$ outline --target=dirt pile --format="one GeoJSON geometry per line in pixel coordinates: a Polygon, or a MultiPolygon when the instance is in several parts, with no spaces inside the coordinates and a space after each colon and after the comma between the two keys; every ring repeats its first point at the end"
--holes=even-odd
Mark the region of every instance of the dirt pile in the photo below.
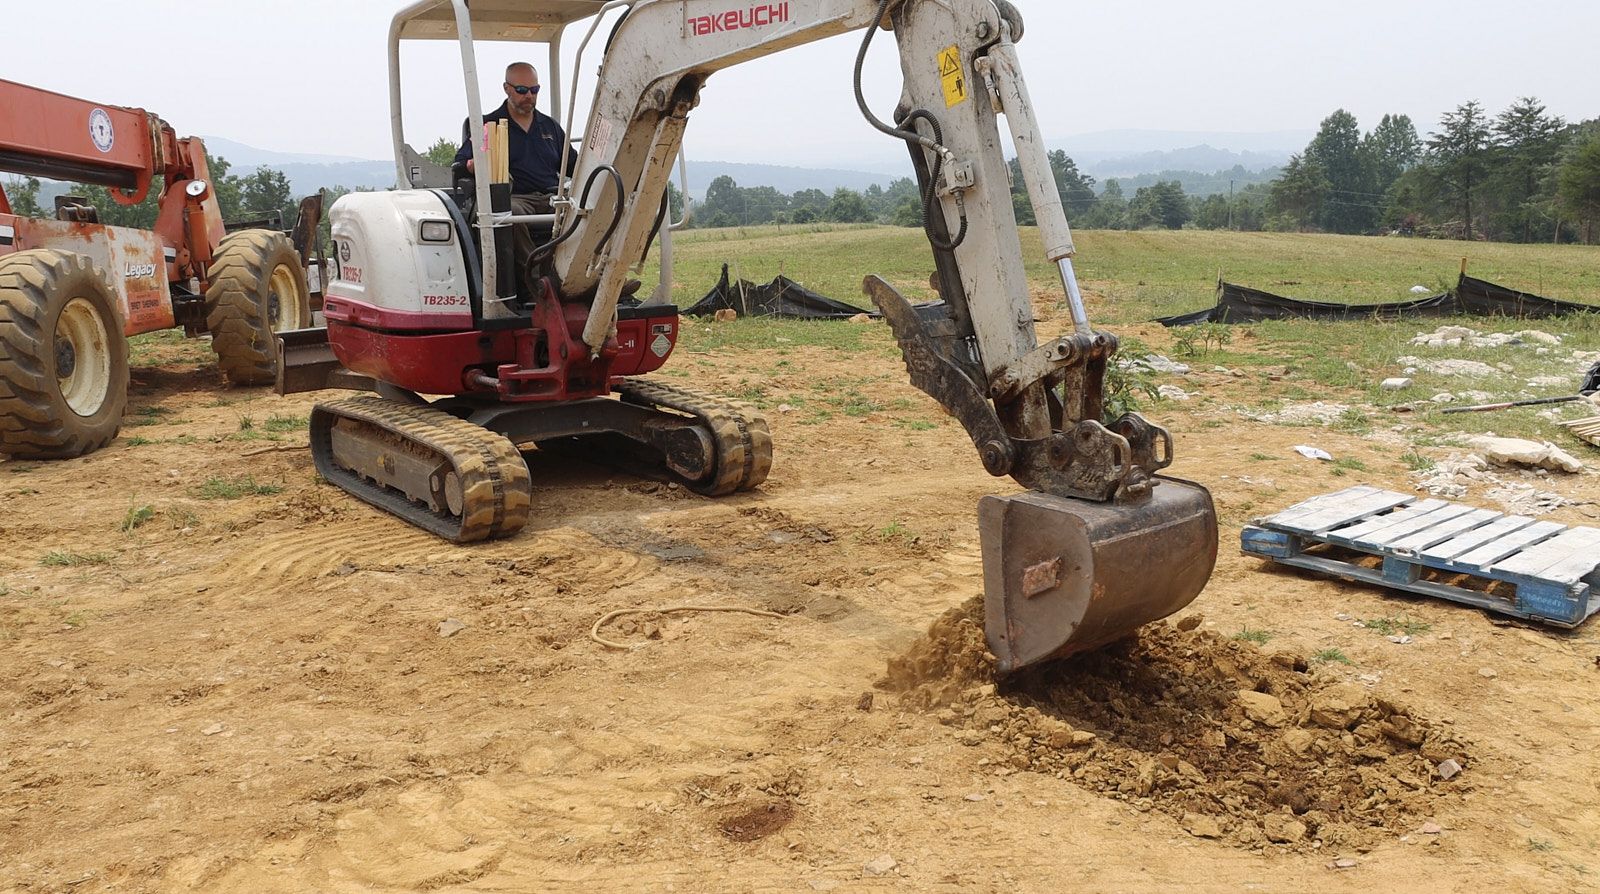
{"type": "Polygon", "coordinates": [[[1265,653],[1253,644],[1159,623],[1114,646],[1019,674],[997,688],[982,634],[980,599],[942,616],[907,652],[891,661],[883,687],[901,693],[904,706],[935,711],[940,722],[959,729],[962,743],[1000,749],[999,773],[1029,771],[1054,775],[1143,809],[1167,812],[1197,837],[1225,839],[1249,847],[1357,847],[1381,837],[1410,831],[1431,815],[1439,795],[1471,784],[1459,773],[1468,763],[1467,749],[1445,727],[1290,653],[1265,653]]]}

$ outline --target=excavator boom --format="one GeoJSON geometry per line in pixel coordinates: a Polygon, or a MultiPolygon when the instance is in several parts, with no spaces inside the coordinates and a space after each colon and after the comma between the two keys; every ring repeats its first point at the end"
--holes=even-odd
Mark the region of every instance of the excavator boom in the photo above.
{"type": "Polygon", "coordinates": [[[657,369],[670,354],[677,332],[676,308],[658,302],[624,303],[630,276],[663,226],[668,179],[704,84],[739,63],[846,32],[861,32],[854,100],[872,127],[905,144],[918,179],[941,302],[914,307],[888,283],[870,275],[863,284],[901,346],[911,380],[961,421],[988,473],[1014,478],[1026,492],[986,498],[979,508],[989,643],[1005,672],[1111,641],[1189,604],[1208,580],[1218,550],[1215,511],[1204,488],[1159,474],[1174,460],[1171,435],[1133,412],[1107,419],[1102,392],[1118,339],[1091,326],[1072,266],[1074,248],[1019,60],[1021,13],[1007,0],[478,0],[420,0],[398,14],[391,29],[391,103],[399,176],[421,188],[426,169],[401,138],[397,42],[408,37],[459,40],[469,105],[479,106],[473,38],[543,41],[550,45],[550,107],[557,118],[577,100],[560,94],[561,35],[567,25],[588,20],[579,60],[604,21],[611,22],[572,177],[547,215],[511,213],[505,124],[485,129],[479,108],[469,111],[475,181],[471,186],[346,196],[332,210],[342,267],[326,302],[327,344],[306,343],[307,365],[338,366],[369,380],[383,400],[321,404],[312,419],[313,456],[325,477],[359,497],[460,542],[513,533],[526,517],[528,476],[508,443],[558,447],[587,437],[591,455],[644,456],[697,492],[714,496],[759,487],[773,457],[767,423],[754,409],[635,376],[657,369]],[[1047,257],[1060,273],[1072,331],[1041,344],[1012,201],[1002,116],[1035,210],[1047,257]],[[898,108],[884,121],[867,106],[859,80],[875,34],[884,31],[898,44],[903,86],[898,108]],[[511,225],[547,225],[549,234],[528,258],[512,258],[511,225]],[[411,245],[412,264],[394,264],[395,248],[411,245]]]}
{"type": "Polygon", "coordinates": [[[895,332],[914,383],[962,421],[989,472],[1018,480],[1030,493],[987,499],[980,512],[985,565],[988,640],[1004,671],[1105,643],[1186,606],[1204,587],[1216,559],[1215,508],[1203,487],[1157,474],[1173,461],[1171,435],[1135,414],[1104,420],[1103,381],[1118,340],[1090,325],[1072,265],[1074,246],[1018,57],[1022,15],[1005,0],[791,0],[747,6],[722,0],[643,0],[632,5],[610,35],[573,183],[607,172],[623,189],[601,189],[587,208],[565,205],[572,235],[556,248],[554,266],[564,299],[593,301],[582,339],[596,351],[613,334],[614,310],[623,282],[650,242],[668,176],[702,86],[722,68],[835,34],[865,29],[856,68],[856,100],[872,125],[907,144],[923,190],[926,229],[935,254],[942,304],[914,308],[886,282],[869,276],[864,288],[895,332]],[[999,124],[1004,117],[1050,259],[1060,273],[1073,331],[1040,345],[999,124]],[[879,29],[891,30],[899,49],[904,87],[892,123],[879,120],[862,100],[860,64],[879,29]]]}

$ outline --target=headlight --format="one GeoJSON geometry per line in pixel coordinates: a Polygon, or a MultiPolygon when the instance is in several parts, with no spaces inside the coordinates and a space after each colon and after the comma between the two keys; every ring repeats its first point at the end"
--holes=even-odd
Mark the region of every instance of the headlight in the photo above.
{"type": "Polygon", "coordinates": [[[452,227],[449,221],[423,221],[420,225],[420,237],[423,242],[444,243],[450,242],[452,237],[452,227]]]}

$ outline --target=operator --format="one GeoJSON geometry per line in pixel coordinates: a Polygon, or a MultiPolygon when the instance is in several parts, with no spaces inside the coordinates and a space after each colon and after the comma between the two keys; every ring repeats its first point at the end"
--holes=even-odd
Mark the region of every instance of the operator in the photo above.
{"type": "MultiPolygon", "coordinates": [[[[484,123],[508,119],[512,124],[508,134],[509,166],[512,183],[511,211],[515,214],[547,214],[554,210],[550,199],[559,187],[558,169],[567,140],[561,125],[552,118],[537,111],[535,104],[540,88],[537,72],[530,63],[517,62],[507,66],[503,88],[507,99],[496,110],[483,116],[484,123]]],[[[538,234],[528,225],[513,226],[516,265],[520,275],[536,245],[536,236],[549,239],[550,227],[541,227],[538,234]]],[[[456,155],[453,168],[459,180],[474,173],[473,141],[482,137],[471,133],[470,117],[463,125],[463,142],[456,155]]],[[[576,164],[576,151],[567,154],[566,175],[571,176],[576,164]]]]}

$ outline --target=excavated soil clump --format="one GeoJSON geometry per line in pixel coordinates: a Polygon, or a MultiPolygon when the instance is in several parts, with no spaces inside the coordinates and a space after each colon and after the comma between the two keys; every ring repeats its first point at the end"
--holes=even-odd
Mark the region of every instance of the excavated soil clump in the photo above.
{"type": "Polygon", "coordinates": [[[1193,615],[1181,630],[1160,622],[1111,647],[1021,672],[997,686],[983,639],[981,598],[941,616],[905,653],[891,660],[882,687],[900,693],[904,707],[934,712],[941,723],[957,728],[963,744],[1001,748],[1000,773],[1027,771],[1051,774],[1144,809],[1170,813],[1191,834],[1254,847],[1279,846],[1294,849],[1361,846],[1383,835],[1407,832],[1432,814],[1438,797],[1470,784],[1459,772],[1469,764],[1467,750],[1446,727],[1290,653],[1272,653],[1198,629],[1193,615]]]}

